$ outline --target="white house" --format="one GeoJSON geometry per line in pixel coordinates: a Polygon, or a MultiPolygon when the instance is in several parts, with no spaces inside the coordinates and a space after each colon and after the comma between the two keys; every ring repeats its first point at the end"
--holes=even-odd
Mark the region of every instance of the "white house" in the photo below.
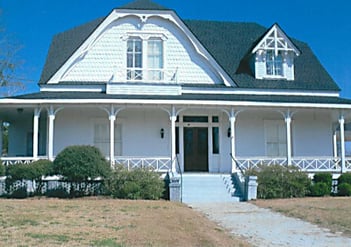
{"type": "Polygon", "coordinates": [[[112,10],[107,16],[58,34],[53,38],[39,83],[41,92],[0,99],[0,120],[9,124],[9,143],[7,156],[0,157],[3,163],[29,162],[43,158],[52,159],[67,146],[84,144],[98,146],[112,164],[121,163],[131,166],[151,166],[160,171],[229,173],[262,163],[270,164],[274,163],[295,165],[306,171],[322,171],[344,172],[351,169],[351,158],[345,155],[345,141],[351,141],[351,135],[345,126],[351,119],[351,100],[339,97],[340,89],[320,63],[307,44],[289,37],[277,23],[268,28],[252,23],[183,20],[173,11],[146,0],[140,0],[112,10]]]}

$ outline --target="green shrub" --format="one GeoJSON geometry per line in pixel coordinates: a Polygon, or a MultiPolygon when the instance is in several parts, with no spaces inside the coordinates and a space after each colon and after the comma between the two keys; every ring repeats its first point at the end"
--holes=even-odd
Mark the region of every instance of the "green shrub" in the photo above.
{"type": "Polygon", "coordinates": [[[259,198],[265,199],[280,198],[303,197],[308,194],[311,181],[306,174],[298,170],[298,168],[290,166],[289,167],[278,165],[274,165],[270,166],[262,166],[257,170],[253,170],[249,171],[246,175],[253,175],[257,176],[258,188],[257,194],[259,198]]]}
{"type": "Polygon", "coordinates": [[[328,194],[330,194],[331,189],[332,185],[332,174],[330,173],[316,173],[315,175],[314,173],[313,182],[316,183],[325,183],[330,189],[328,194]]]}
{"type": "Polygon", "coordinates": [[[64,198],[69,198],[70,196],[66,189],[60,186],[59,187],[52,189],[47,190],[45,194],[47,197],[64,198]]]}
{"type": "Polygon", "coordinates": [[[331,187],[326,183],[322,182],[318,182],[313,184],[312,183],[310,190],[310,195],[313,196],[323,196],[330,195],[331,191],[331,187]]]}
{"type": "Polygon", "coordinates": [[[6,169],[5,165],[2,164],[0,159],[0,176],[5,176],[6,169]]]}
{"type": "Polygon", "coordinates": [[[28,197],[27,188],[26,186],[21,186],[23,187],[20,187],[16,189],[9,194],[8,193],[8,198],[23,199],[28,197]]]}
{"type": "Polygon", "coordinates": [[[145,169],[141,169],[141,168],[130,171],[120,165],[115,171],[111,173],[110,177],[105,181],[105,185],[107,190],[110,195],[115,198],[128,199],[143,199],[156,200],[161,198],[163,194],[164,190],[164,182],[160,178],[159,174],[155,172],[145,169]]]}
{"type": "Polygon", "coordinates": [[[338,195],[341,196],[351,196],[351,184],[346,183],[342,183],[338,185],[338,195]]]}
{"type": "Polygon", "coordinates": [[[53,166],[54,173],[58,174],[63,176],[66,180],[74,182],[81,182],[91,180],[89,179],[103,178],[107,177],[110,171],[110,166],[104,157],[101,153],[99,149],[93,146],[88,146],[83,145],[79,146],[71,146],[66,148],[61,152],[59,153],[54,161],[53,166]]]}
{"type": "Polygon", "coordinates": [[[344,173],[343,175],[342,173],[338,179],[338,184],[342,184],[344,183],[351,184],[351,173],[344,173]]]}

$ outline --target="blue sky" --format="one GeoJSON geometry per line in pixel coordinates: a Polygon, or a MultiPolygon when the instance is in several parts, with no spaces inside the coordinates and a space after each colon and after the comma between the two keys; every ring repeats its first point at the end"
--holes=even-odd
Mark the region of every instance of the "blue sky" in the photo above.
{"type": "MultiPolygon", "coordinates": [[[[253,0],[240,1],[234,0],[218,0],[214,1],[192,0],[188,1],[172,0],[156,0],[157,3],[175,10],[182,19],[200,19],[226,21],[255,22],[268,27],[277,22],[289,36],[307,42],[321,62],[342,90],[341,96],[351,98],[351,13],[351,1],[345,0],[324,1],[326,0],[315,1],[297,0],[293,1],[269,0],[271,1],[253,0]]],[[[112,9],[131,2],[127,0],[39,0],[0,0],[0,8],[2,12],[0,23],[17,43],[21,44],[22,48],[17,55],[18,59],[23,61],[18,70],[16,76],[23,79],[27,88],[25,92],[39,91],[37,85],[50,43],[53,35],[89,21],[109,14],[112,9]]]]}

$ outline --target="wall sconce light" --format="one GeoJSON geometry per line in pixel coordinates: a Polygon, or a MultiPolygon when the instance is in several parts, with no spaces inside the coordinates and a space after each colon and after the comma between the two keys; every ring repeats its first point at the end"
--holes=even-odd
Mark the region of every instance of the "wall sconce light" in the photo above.
{"type": "Polygon", "coordinates": [[[227,133],[228,138],[231,137],[231,128],[228,128],[227,133]]]}
{"type": "Polygon", "coordinates": [[[165,129],[161,128],[160,133],[162,140],[164,137],[164,130],[165,129]]]}

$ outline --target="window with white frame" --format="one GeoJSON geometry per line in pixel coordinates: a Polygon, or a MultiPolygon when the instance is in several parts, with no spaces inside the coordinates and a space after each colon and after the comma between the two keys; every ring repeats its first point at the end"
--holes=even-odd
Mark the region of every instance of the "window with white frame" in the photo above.
{"type": "Polygon", "coordinates": [[[146,35],[142,35],[138,36],[131,36],[127,38],[127,81],[160,81],[164,80],[164,48],[163,41],[162,37],[146,35]]]}
{"type": "MultiPolygon", "coordinates": [[[[100,149],[100,150],[104,156],[108,156],[109,155],[110,145],[109,124],[108,122],[104,121],[99,121],[94,124],[94,146],[100,149]]],[[[114,135],[114,150],[115,156],[120,156],[122,153],[122,125],[119,123],[115,123],[114,135]]]]}
{"type": "Polygon", "coordinates": [[[127,79],[130,80],[140,80],[143,78],[142,71],[142,62],[143,64],[142,57],[143,48],[142,43],[142,39],[138,37],[132,37],[127,40],[127,79]]]}
{"type": "Polygon", "coordinates": [[[283,60],[281,52],[282,51],[278,51],[276,55],[274,50],[268,50],[266,53],[266,74],[269,76],[284,76],[283,65],[283,60]]]}
{"type": "Polygon", "coordinates": [[[286,128],[284,122],[285,121],[275,120],[266,120],[264,121],[265,133],[265,137],[266,155],[270,157],[285,157],[286,155],[287,144],[286,135],[286,128]]]}
{"type": "Polygon", "coordinates": [[[162,73],[163,65],[163,44],[161,39],[155,38],[151,38],[153,39],[148,40],[148,57],[147,55],[148,63],[148,79],[153,81],[157,80],[155,81],[163,80],[163,71],[162,73]]]}

